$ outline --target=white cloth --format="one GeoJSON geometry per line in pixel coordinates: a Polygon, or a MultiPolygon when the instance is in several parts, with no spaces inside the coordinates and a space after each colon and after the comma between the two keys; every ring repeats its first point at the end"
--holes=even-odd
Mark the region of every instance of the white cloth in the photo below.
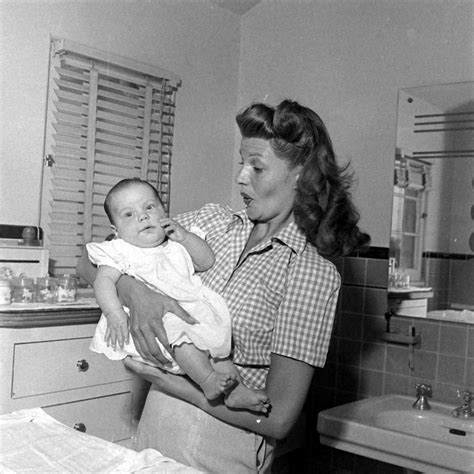
{"type": "MultiPolygon", "coordinates": [[[[154,248],[139,248],[119,239],[111,241],[87,244],[87,250],[91,261],[98,266],[105,265],[118,269],[122,273],[132,276],[143,282],[156,291],[167,295],[177,300],[186,311],[200,323],[192,325],[185,322],[172,313],[164,314],[163,323],[171,347],[185,343],[192,343],[199,349],[206,351],[214,358],[224,358],[229,355],[231,346],[231,323],[230,314],[224,299],[218,294],[203,285],[201,279],[195,272],[190,255],[181,244],[171,241],[154,248]]],[[[105,354],[109,359],[120,360],[127,356],[140,357],[132,341],[122,349],[115,350],[107,346],[104,339],[107,322],[102,314],[90,347],[93,351],[105,354]]],[[[183,373],[175,362],[167,352],[166,354],[173,366],[169,370],[174,373],[183,373]]]]}
{"type": "Polygon", "coordinates": [[[110,442],[70,428],[57,421],[40,408],[33,408],[10,413],[0,416],[0,439],[1,443],[0,472],[5,473],[96,473],[130,473],[134,472],[191,474],[202,472],[177,462],[153,449],[148,449],[138,452],[110,442]]]}

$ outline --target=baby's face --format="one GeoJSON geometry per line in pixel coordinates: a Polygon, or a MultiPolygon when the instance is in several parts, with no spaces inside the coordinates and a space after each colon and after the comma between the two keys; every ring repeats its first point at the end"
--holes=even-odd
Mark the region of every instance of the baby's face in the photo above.
{"type": "Polygon", "coordinates": [[[110,204],[114,221],[113,228],[118,236],[127,242],[138,247],[146,248],[155,247],[161,244],[165,239],[165,234],[159,222],[165,217],[164,209],[152,190],[148,185],[141,183],[135,183],[119,191],[113,196],[110,204]]]}

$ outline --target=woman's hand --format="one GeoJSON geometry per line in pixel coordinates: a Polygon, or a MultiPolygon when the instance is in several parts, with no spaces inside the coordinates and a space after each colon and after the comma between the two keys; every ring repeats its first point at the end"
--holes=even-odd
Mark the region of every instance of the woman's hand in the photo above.
{"type": "Polygon", "coordinates": [[[130,309],[130,330],[137,350],[143,358],[157,364],[162,365],[170,364],[169,362],[163,355],[155,339],[156,338],[171,352],[165,330],[163,326],[162,318],[166,313],[171,312],[189,324],[195,324],[196,320],[189,315],[175,300],[165,295],[155,292],[142,283],[129,276],[124,275],[119,280],[117,284],[118,293],[123,303],[130,309]]]}

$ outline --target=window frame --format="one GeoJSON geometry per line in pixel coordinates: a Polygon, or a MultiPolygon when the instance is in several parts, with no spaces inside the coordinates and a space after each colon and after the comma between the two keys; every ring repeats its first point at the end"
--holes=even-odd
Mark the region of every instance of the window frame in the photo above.
{"type": "Polygon", "coordinates": [[[395,162],[394,188],[393,201],[391,237],[392,241],[390,247],[398,248],[398,253],[391,255],[396,258],[396,266],[409,276],[411,283],[422,283],[422,263],[425,235],[427,204],[427,195],[431,189],[430,164],[421,160],[407,156],[397,156],[395,162]],[[413,240],[413,253],[410,259],[414,265],[408,266],[405,257],[407,250],[403,244],[406,238],[413,240]],[[406,209],[408,202],[413,204],[414,214],[411,221],[415,228],[407,229],[407,214],[406,209]]]}

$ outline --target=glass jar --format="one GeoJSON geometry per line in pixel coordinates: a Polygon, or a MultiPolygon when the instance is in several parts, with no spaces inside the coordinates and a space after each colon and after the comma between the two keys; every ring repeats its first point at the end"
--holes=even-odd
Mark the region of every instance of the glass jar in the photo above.
{"type": "Polygon", "coordinates": [[[77,279],[75,275],[64,275],[57,278],[57,302],[72,302],[76,300],[77,284],[77,279]]]}
{"type": "Polygon", "coordinates": [[[14,283],[12,301],[18,303],[32,303],[34,300],[34,283],[33,278],[25,277],[20,277],[16,279],[15,278],[14,283]]]}
{"type": "Polygon", "coordinates": [[[57,300],[57,279],[52,277],[44,277],[36,279],[36,301],[38,302],[51,303],[55,303],[57,300]]]}
{"type": "Polygon", "coordinates": [[[1,278],[0,281],[0,305],[7,305],[11,304],[12,299],[11,290],[10,280],[9,280],[5,278],[1,278]]]}

